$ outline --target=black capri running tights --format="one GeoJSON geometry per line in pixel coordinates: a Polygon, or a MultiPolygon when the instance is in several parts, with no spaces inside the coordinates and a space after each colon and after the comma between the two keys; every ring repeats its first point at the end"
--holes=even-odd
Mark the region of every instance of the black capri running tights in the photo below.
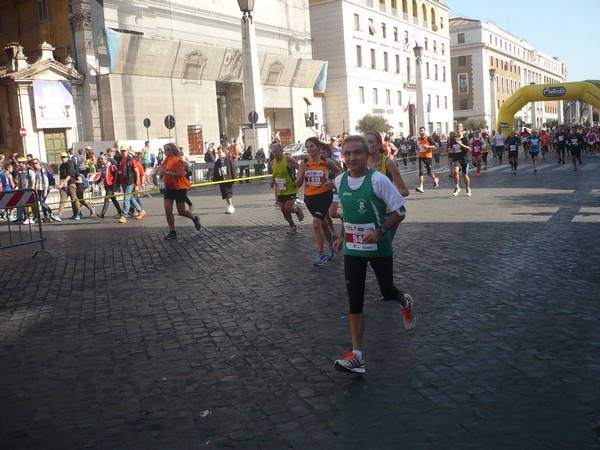
{"type": "Polygon", "coordinates": [[[363,310],[367,263],[370,263],[375,273],[382,296],[386,299],[392,300],[396,300],[398,295],[398,289],[393,283],[393,256],[377,257],[362,257],[351,255],[344,255],[344,262],[346,285],[349,298],[349,304],[350,314],[360,314],[363,310]]]}

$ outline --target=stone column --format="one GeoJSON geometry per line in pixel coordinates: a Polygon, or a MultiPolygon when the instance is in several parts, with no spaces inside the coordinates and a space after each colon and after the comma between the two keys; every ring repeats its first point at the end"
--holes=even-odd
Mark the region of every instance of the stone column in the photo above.
{"type": "Polygon", "coordinates": [[[85,141],[97,141],[102,140],[102,133],[97,83],[96,79],[98,64],[95,52],[91,23],[91,14],[89,0],[72,0],[72,12],[70,16],[70,21],[73,27],[74,35],[73,50],[76,56],[77,70],[86,76],[82,88],[82,106],[78,114],[81,126],[80,140],[85,141]]]}

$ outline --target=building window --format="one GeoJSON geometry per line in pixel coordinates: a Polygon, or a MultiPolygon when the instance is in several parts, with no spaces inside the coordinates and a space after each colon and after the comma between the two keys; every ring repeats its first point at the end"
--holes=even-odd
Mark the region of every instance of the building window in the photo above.
{"type": "Polygon", "coordinates": [[[402,93],[401,91],[397,91],[397,98],[398,106],[401,106],[402,104],[402,93]]]}
{"type": "Polygon", "coordinates": [[[376,31],[373,23],[373,19],[368,19],[369,33],[371,35],[375,35],[376,33],[376,31]]]}
{"type": "Polygon", "coordinates": [[[360,104],[364,104],[365,103],[364,92],[364,87],[360,86],[359,87],[359,102],[360,104]]]}
{"type": "Polygon", "coordinates": [[[409,32],[407,31],[405,31],[405,37],[404,41],[406,45],[407,44],[409,43],[409,32]]]}
{"type": "Polygon", "coordinates": [[[467,100],[460,100],[460,110],[467,110],[468,108],[468,104],[467,100]]]}
{"type": "Polygon", "coordinates": [[[376,58],[375,49],[371,49],[370,51],[371,59],[371,69],[376,69],[376,58]]]}
{"type": "Polygon", "coordinates": [[[389,71],[388,57],[388,53],[386,52],[385,51],[383,55],[384,57],[384,71],[387,72],[389,71]]]}
{"type": "Polygon", "coordinates": [[[442,81],[445,82],[446,82],[446,68],[444,65],[442,68],[442,81]]]}
{"type": "Polygon", "coordinates": [[[424,40],[424,48],[427,52],[428,50],[428,38],[425,37],[424,40]]]}
{"type": "Polygon", "coordinates": [[[354,23],[355,29],[356,31],[360,31],[360,18],[358,14],[354,14],[354,23]]]}
{"type": "Polygon", "coordinates": [[[378,92],[377,88],[373,88],[373,103],[374,105],[378,105],[378,92]]]}
{"type": "Polygon", "coordinates": [[[361,67],[363,66],[362,59],[362,50],[361,46],[357,45],[356,48],[356,63],[357,67],[361,67]]]}
{"type": "Polygon", "coordinates": [[[399,28],[395,27],[393,29],[393,34],[394,42],[398,42],[398,29],[399,28]]]}
{"type": "Polygon", "coordinates": [[[436,40],[433,40],[433,52],[436,53],[437,53],[437,44],[436,40]]]}
{"type": "Polygon", "coordinates": [[[444,96],[444,109],[446,109],[447,111],[448,107],[448,97],[446,96],[444,96]]]}
{"type": "Polygon", "coordinates": [[[438,66],[436,63],[434,66],[434,80],[437,81],[438,79],[438,66]]]}
{"type": "Polygon", "coordinates": [[[41,22],[44,21],[48,21],[49,17],[48,11],[47,2],[46,0],[38,0],[38,5],[39,19],[41,22]]]}
{"type": "Polygon", "coordinates": [[[464,74],[458,74],[458,88],[459,94],[467,94],[468,92],[468,83],[467,74],[462,73],[464,74]]]}
{"type": "Polygon", "coordinates": [[[430,69],[429,62],[426,62],[425,66],[426,70],[426,79],[430,79],[430,69]]]}
{"type": "Polygon", "coordinates": [[[390,90],[386,90],[386,104],[387,106],[391,106],[391,92],[390,90]]]}
{"type": "Polygon", "coordinates": [[[458,66],[465,66],[466,64],[466,56],[459,56],[458,59],[458,66]]]}
{"type": "Polygon", "coordinates": [[[436,95],[436,108],[439,109],[440,109],[440,96],[438,95],[436,95]]]}
{"type": "Polygon", "coordinates": [[[395,55],[395,73],[398,74],[400,73],[400,57],[399,55],[395,55]]]}
{"type": "Polygon", "coordinates": [[[397,0],[391,0],[391,8],[393,9],[397,9],[397,0]]]}
{"type": "Polygon", "coordinates": [[[410,82],[411,80],[411,70],[410,58],[406,58],[406,66],[407,82],[410,82]]]}
{"type": "Polygon", "coordinates": [[[384,23],[383,22],[381,26],[382,30],[382,38],[387,38],[387,35],[386,24],[384,23]]]}
{"type": "Polygon", "coordinates": [[[464,33],[458,33],[457,37],[459,45],[460,44],[465,43],[465,37],[464,33]]]}
{"type": "Polygon", "coordinates": [[[445,55],[445,45],[443,42],[441,45],[441,54],[444,55],[445,55]]]}

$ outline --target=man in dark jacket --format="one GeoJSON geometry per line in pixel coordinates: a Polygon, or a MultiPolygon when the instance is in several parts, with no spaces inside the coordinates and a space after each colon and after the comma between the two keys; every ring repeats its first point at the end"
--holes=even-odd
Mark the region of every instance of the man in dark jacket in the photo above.
{"type": "Polygon", "coordinates": [[[80,220],[81,218],[79,202],[77,198],[76,187],[76,181],[79,175],[75,166],[67,152],[63,152],[60,154],[61,162],[59,169],[60,183],[56,186],[59,190],[60,196],[60,202],[58,212],[59,217],[62,217],[67,198],[71,200],[73,215],[70,219],[80,220]]]}

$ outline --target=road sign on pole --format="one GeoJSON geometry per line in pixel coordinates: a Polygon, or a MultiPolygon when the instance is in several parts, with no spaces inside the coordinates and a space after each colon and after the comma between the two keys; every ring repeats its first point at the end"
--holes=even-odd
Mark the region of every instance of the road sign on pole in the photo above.
{"type": "Polygon", "coordinates": [[[27,132],[26,128],[22,127],[20,129],[20,136],[23,138],[27,136],[27,132]]]}
{"type": "Polygon", "coordinates": [[[169,130],[169,141],[171,141],[171,131],[175,126],[175,119],[173,115],[167,115],[164,120],[165,127],[169,130]]]}
{"type": "Polygon", "coordinates": [[[149,128],[151,125],[151,120],[149,118],[145,118],[143,122],[144,127],[147,129],[147,139],[149,142],[149,128]]]}

